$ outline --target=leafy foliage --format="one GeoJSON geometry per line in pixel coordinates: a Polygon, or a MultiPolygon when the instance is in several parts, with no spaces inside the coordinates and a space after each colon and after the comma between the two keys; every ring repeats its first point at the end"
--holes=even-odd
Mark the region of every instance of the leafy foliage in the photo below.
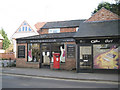
{"type": "Polygon", "coordinates": [[[10,43],[10,41],[7,36],[7,35],[3,29],[2,30],[1,28],[0,33],[4,39],[3,42],[3,49],[5,50],[9,47],[10,43]]]}
{"type": "Polygon", "coordinates": [[[115,13],[120,16],[120,1],[118,0],[116,0],[116,3],[115,4],[111,4],[107,2],[103,2],[98,5],[97,8],[98,9],[96,9],[91,13],[93,14],[100,10],[102,7],[106,8],[106,9],[111,11],[111,12],[115,13]]]}

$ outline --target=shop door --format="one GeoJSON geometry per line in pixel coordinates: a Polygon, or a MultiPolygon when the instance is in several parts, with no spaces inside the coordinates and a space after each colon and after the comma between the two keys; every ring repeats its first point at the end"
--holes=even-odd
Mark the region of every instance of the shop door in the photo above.
{"type": "Polygon", "coordinates": [[[88,45],[89,46],[79,46],[79,56],[78,54],[79,58],[78,56],[79,60],[78,58],[79,62],[78,60],[79,65],[78,63],[79,71],[80,72],[92,72],[92,46],[88,45]]]}
{"type": "Polygon", "coordinates": [[[50,68],[50,59],[51,55],[50,57],[51,53],[50,48],[50,44],[46,44],[48,43],[41,45],[41,50],[42,48],[41,52],[42,50],[41,55],[41,68],[50,68]]]}

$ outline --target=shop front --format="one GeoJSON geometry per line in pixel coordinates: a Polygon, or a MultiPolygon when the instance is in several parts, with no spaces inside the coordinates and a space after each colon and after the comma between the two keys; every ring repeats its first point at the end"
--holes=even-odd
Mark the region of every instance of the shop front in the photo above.
{"type": "Polygon", "coordinates": [[[18,61],[17,66],[20,67],[30,67],[35,68],[33,67],[42,68],[47,68],[54,69],[53,64],[54,66],[54,60],[53,56],[55,53],[59,53],[60,55],[60,69],[69,70],[75,69],[76,67],[76,63],[75,59],[76,61],[75,50],[76,49],[75,40],[70,36],[73,36],[74,33],[69,33],[71,34],[65,33],[68,35],[64,35],[64,39],[63,37],[60,37],[60,35],[63,35],[63,33],[59,33],[59,34],[55,35],[57,34],[52,34],[50,35],[49,33],[49,39],[48,37],[44,37],[45,35],[38,36],[38,35],[33,37],[29,37],[17,39],[18,54],[17,63],[18,61]],[[24,47],[23,49],[18,47],[24,47]],[[59,37],[57,36],[59,35],[59,37]]]}
{"type": "Polygon", "coordinates": [[[104,71],[117,71],[119,69],[120,65],[119,58],[120,60],[120,52],[119,47],[120,49],[120,44],[117,42],[120,42],[120,40],[116,38],[108,38],[103,39],[77,39],[76,41],[78,50],[77,48],[78,55],[77,53],[77,72],[90,72],[101,71],[99,70],[104,71]]]}
{"type": "Polygon", "coordinates": [[[82,24],[81,24],[79,29],[82,30],[77,33],[76,33],[74,37],[76,41],[77,47],[77,60],[76,58],[77,64],[77,72],[104,72],[102,71],[109,72],[117,72],[120,67],[120,34],[119,30],[120,26],[119,24],[119,20],[113,20],[111,21],[107,21],[89,22],[85,22],[82,24]]]}

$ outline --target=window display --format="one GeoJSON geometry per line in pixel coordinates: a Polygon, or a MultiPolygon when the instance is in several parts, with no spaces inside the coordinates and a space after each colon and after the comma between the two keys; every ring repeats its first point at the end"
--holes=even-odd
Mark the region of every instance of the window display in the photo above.
{"type": "Polygon", "coordinates": [[[51,51],[52,53],[51,58],[51,62],[53,62],[53,54],[56,53],[60,53],[60,62],[63,63],[65,62],[65,45],[61,43],[52,43],[51,46],[51,51]]]}
{"type": "Polygon", "coordinates": [[[28,44],[28,62],[38,62],[40,58],[40,44],[28,44]]]}
{"type": "Polygon", "coordinates": [[[120,50],[117,48],[120,48],[120,46],[116,44],[100,44],[98,45],[93,45],[93,49],[94,63],[94,68],[97,69],[118,69],[120,65],[119,61],[120,57],[120,50]]]}

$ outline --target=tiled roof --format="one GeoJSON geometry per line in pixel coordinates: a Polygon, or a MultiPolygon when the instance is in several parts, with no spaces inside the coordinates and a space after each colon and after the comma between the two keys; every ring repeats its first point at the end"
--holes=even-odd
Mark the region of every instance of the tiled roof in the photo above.
{"type": "Polygon", "coordinates": [[[64,27],[62,28],[67,27],[75,27],[80,25],[80,23],[81,23],[86,20],[84,19],[80,20],[75,20],[63,21],[49,22],[46,23],[42,28],[42,29],[55,28],[61,28],[64,27]]]}
{"type": "Polygon", "coordinates": [[[42,28],[45,24],[47,22],[39,22],[35,24],[35,27],[37,30],[38,33],[41,27],[42,28]]]}
{"type": "Polygon", "coordinates": [[[24,40],[29,39],[48,39],[52,38],[50,39],[61,38],[72,38],[74,36],[75,32],[68,32],[64,33],[53,33],[47,34],[43,34],[32,36],[20,38],[17,39],[24,39],[22,40],[26,39],[24,40]]]}
{"type": "Polygon", "coordinates": [[[120,20],[110,20],[108,21],[91,22],[85,22],[81,24],[80,23],[79,30],[75,35],[74,37],[91,37],[106,36],[116,36],[120,35],[120,30],[119,32],[120,24],[120,20]]]}
{"type": "Polygon", "coordinates": [[[116,14],[108,10],[103,7],[99,10],[99,11],[94,14],[88,19],[84,22],[100,21],[111,20],[116,20],[120,19],[120,16],[119,16],[116,14]]]}

